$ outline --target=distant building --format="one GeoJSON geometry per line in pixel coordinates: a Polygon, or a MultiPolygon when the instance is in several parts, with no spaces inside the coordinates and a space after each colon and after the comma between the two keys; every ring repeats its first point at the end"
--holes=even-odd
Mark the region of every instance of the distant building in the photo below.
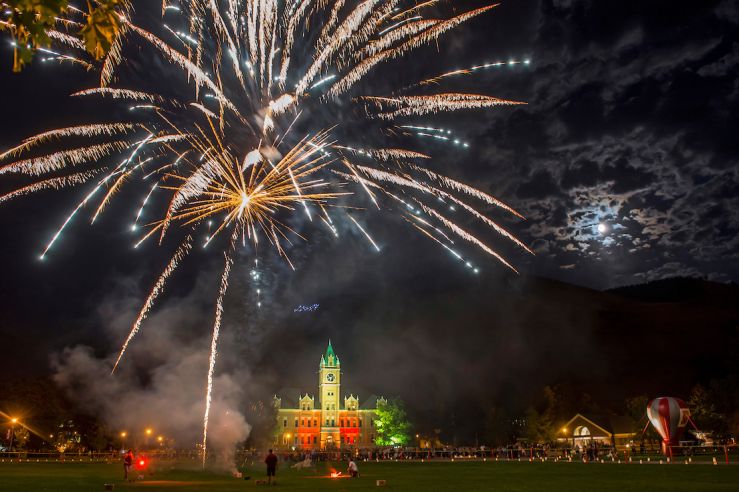
{"type": "Polygon", "coordinates": [[[635,429],[635,422],[629,416],[605,415],[590,415],[586,416],[578,413],[565,424],[558,435],[559,440],[566,440],[569,445],[586,447],[593,443],[615,446],[620,449],[629,445],[639,436],[635,429]]]}
{"type": "Polygon", "coordinates": [[[319,367],[319,401],[312,395],[295,390],[292,396],[287,389],[274,397],[274,403],[277,413],[276,446],[281,447],[301,449],[317,449],[355,447],[369,447],[374,445],[376,412],[377,402],[386,402],[384,398],[373,395],[360,404],[359,397],[351,394],[341,399],[341,378],[340,361],[329,341],[326,351],[321,357],[319,367]],[[289,399],[294,395],[298,398],[294,401],[289,399]]]}

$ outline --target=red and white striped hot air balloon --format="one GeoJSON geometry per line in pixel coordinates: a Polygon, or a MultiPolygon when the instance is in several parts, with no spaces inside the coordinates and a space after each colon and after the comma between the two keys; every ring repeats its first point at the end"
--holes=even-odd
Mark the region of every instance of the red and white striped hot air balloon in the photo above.
{"type": "Polygon", "coordinates": [[[679,445],[679,440],[686,426],[690,420],[690,412],[687,406],[683,400],[672,397],[659,397],[650,401],[647,406],[647,415],[651,423],[662,438],[663,439],[662,446],[663,453],[667,456],[672,456],[672,451],[670,447],[679,445]]]}

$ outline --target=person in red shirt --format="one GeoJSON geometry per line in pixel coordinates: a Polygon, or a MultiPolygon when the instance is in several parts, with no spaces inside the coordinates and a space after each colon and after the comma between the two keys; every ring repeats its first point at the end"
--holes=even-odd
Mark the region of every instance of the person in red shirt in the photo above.
{"type": "Polygon", "coordinates": [[[267,467],[268,484],[276,484],[276,471],[278,458],[274,453],[273,455],[273,450],[269,448],[269,452],[265,459],[265,463],[267,467]]]}

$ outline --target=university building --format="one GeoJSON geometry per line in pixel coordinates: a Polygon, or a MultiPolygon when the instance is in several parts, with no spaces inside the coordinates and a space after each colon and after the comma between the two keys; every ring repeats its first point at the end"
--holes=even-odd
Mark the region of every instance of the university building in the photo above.
{"type": "Polygon", "coordinates": [[[341,381],[342,375],[340,361],[329,341],[325,354],[321,356],[318,374],[318,403],[313,395],[292,390],[287,390],[274,397],[274,404],[277,411],[277,425],[275,445],[282,448],[309,449],[355,448],[370,447],[374,445],[376,416],[375,412],[378,402],[386,402],[384,398],[372,395],[361,405],[358,396],[351,394],[342,398],[341,389],[341,381]],[[290,396],[296,396],[297,400],[291,400],[290,396]]]}

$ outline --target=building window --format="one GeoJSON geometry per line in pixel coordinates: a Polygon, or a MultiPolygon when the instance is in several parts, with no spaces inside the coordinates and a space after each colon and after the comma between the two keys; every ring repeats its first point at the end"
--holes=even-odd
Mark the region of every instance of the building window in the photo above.
{"type": "Polygon", "coordinates": [[[362,425],[362,421],[360,418],[358,421],[358,427],[360,427],[361,429],[362,425]]]}
{"type": "Polygon", "coordinates": [[[309,418],[307,421],[307,427],[311,427],[311,421],[309,418]]]}
{"type": "Polygon", "coordinates": [[[333,419],[331,419],[331,426],[334,427],[335,425],[335,420],[333,419]]]}
{"type": "Polygon", "coordinates": [[[316,436],[313,436],[313,444],[316,444],[317,443],[317,439],[316,436]]]}
{"type": "Polygon", "coordinates": [[[298,419],[296,418],[294,423],[296,424],[293,426],[297,428],[298,426],[298,419]]]}
{"type": "Polygon", "coordinates": [[[283,421],[283,427],[285,427],[286,429],[287,425],[287,420],[286,417],[283,421]]]}
{"type": "Polygon", "coordinates": [[[317,426],[317,419],[314,419],[314,426],[318,427],[317,426]]]}
{"type": "Polygon", "coordinates": [[[340,426],[343,427],[344,427],[344,422],[343,418],[340,422],[340,426]]]}
{"type": "Polygon", "coordinates": [[[329,426],[330,422],[330,420],[328,419],[326,419],[326,426],[329,426]]]}
{"type": "Polygon", "coordinates": [[[301,427],[305,426],[305,420],[303,419],[301,419],[301,427]]]}

